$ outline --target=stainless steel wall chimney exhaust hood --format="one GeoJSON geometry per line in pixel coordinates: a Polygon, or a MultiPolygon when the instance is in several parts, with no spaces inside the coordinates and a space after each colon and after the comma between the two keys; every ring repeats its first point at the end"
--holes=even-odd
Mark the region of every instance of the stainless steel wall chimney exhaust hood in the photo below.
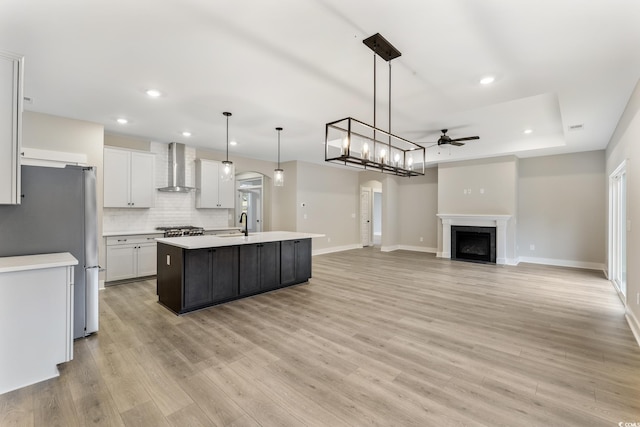
{"type": "Polygon", "coordinates": [[[167,192],[177,192],[186,193],[194,190],[194,188],[185,186],[185,174],[186,176],[185,161],[185,144],[173,142],[170,142],[168,149],[168,186],[166,187],[158,188],[158,191],[167,192]]]}

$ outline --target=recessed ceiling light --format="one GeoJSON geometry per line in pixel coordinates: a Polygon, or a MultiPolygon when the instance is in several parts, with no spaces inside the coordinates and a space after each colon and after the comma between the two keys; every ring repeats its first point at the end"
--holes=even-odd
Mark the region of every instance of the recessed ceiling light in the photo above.
{"type": "Polygon", "coordinates": [[[191,132],[187,131],[183,131],[182,134],[182,136],[186,137],[190,137],[192,135],[191,132]]]}
{"type": "Polygon", "coordinates": [[[522,132],[525,134],[530,134],[534,131],[531,129],[526,129],[522,132]]]}
{"type": "Polygon", "coordinates": [[[237,141],[233,140],[232,139],[229,143],[229,145],[234,146],[238,145],[237,144],[237,141]]]}
{"type": "Polygon", "coordinates": [[[493,76],[485,76],[487,77],[483,77],[480,81],[480,84],[485,85],[487,85],[492,83],[495,81],[495,77],[493,76]]]}
{"type": "Polygon", "coordinates": [[[127,124],[128,122],[129,121],[125,118],[118,118],[117,121],[119,124],[127,124]]]}
{"type": "Polygon", "coordinates": [[[150,89],[146,91],[146,93],[148,96],[156,98],[156,97],[160,97],[162,94],[159,90],[155,89],[150,89]]]}

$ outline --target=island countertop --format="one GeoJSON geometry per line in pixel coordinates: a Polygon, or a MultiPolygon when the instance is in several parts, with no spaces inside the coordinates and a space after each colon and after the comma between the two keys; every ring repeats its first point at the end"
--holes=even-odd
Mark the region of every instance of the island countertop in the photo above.
{"type": "Polygon", "coordinates": [[[165,238],[157,238],[157,242],[166,244],[185,249],[197,249],[219,247],[232,246],[281,241],[303,239],[320,237],[324,237],[324,234],[319,234],[283,231],[264,232],[250,233],[249,236],[226,236],[212,235],[183,237],[165,238]]]}

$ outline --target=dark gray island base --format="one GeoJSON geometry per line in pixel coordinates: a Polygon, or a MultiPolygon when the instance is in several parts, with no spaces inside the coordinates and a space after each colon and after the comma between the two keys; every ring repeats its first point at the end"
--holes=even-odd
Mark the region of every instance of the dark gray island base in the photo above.
{"type": "MultiPolygon", "coordinates": [[[[164,243],[175,239],[158,239],[157,252],[157,290],[159,302],[177,314],[181,314],[237,299],[273,290],[306,282],[311,278],[311,238],[298,239],[252,243],[248,241],[235,245],[231,240],[223,241],[223,246],[214,241],[211,247],[199,247],[207,241],[200,242],[196,245],[164,243]]],[[[210,236],[202,237],[185,237],[176,239],[203,239],[210,236]]]]}

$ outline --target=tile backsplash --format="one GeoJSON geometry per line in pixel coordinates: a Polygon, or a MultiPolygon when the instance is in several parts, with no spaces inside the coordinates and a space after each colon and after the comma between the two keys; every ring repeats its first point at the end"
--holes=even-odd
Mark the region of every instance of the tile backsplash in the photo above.
{"type": "MultiPolygon", "coordinates": [[[[147,209],[123,208],[105,208],[103,212],[103,232],[137,231],[152,230],[158,226],[193,225],[207,228],[226,227],[233,223],[233,209],[195,209],[195,191],[187,193],[169,193],[156,191],[155,207],[147,209]]],[[[157,188],[166,186],[168,181],[168,144],[151,142],[150,151],[156,154],[155,163],[155,183],[157,188]]],[[[186,146],[186,186],[195,187],[195,161],[196,149],[186,146]]]]}

